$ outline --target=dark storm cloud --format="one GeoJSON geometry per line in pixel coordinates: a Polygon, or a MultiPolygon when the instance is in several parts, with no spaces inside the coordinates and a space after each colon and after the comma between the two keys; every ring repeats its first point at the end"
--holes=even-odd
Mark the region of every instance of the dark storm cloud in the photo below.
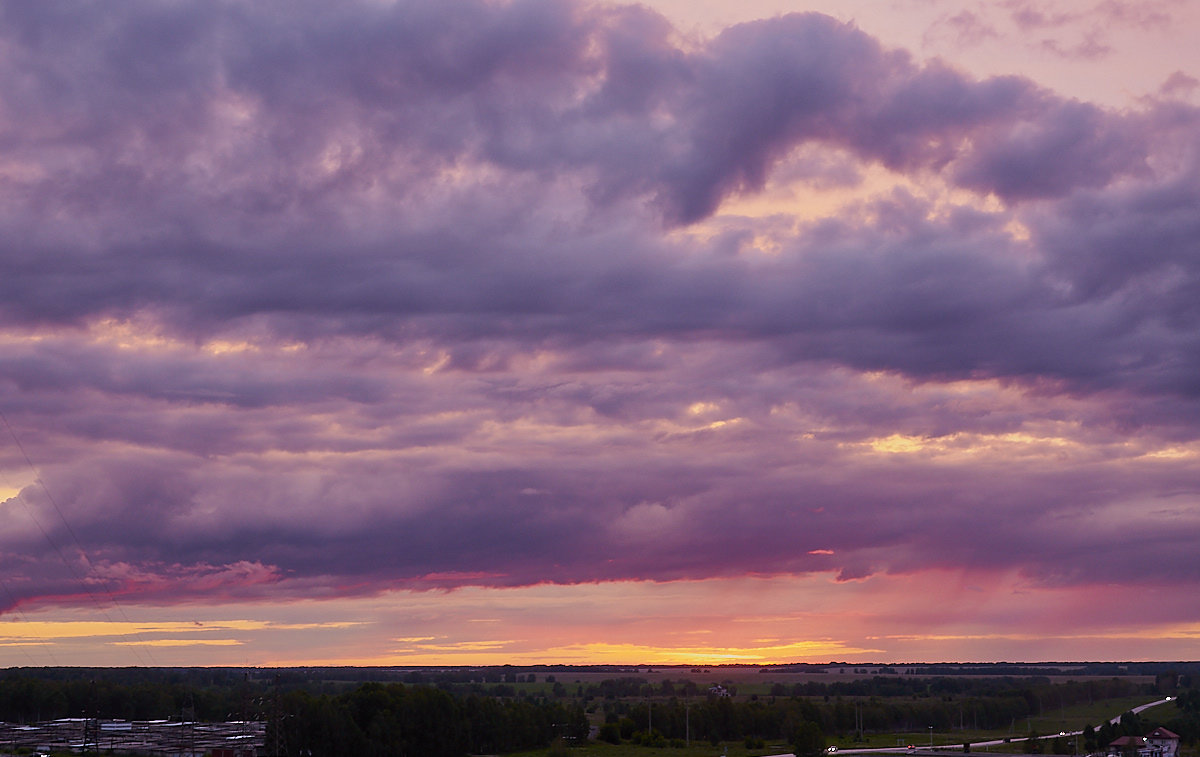
{"type": "MultiPolygon", "coordinates": [[[[842,578],[954,565],[1023,569],[1042,582],[1194,582],[1195,474],[1182,458],[1148,452],[1200,436],[1196,110],[1176,102],[1120,113],[1062,97],[1019,77],[974,80],[944,63],[921,64],[850,26],[812,13],[738,25],[709,40],[686,40],[646,8],[531,1],[507,3],[49,3],[0,6],[0,316],[0,402],[33,451],[45,489],[14,472],[6,511],[38,526],[6,533],[2,558],[18,598],[80,594],[62,563],[83,546],[95,568],[78,567],[140,597],[376,591],[393,586],[500,585],[831,570],[842,578]],[[781,173],[822,186],[850,187],[877,168],[966,195],[944,203],[897,188],[816,219],[714,217],[728,200],[751,198],[781,173]],[[937,451],[874,455],[872,444],[893,436],[937,451]],[[1111,555],[1137,512],[1139,546],[1111,555]],[[777,243],[770,255],[753,247],[763,234],[777,243]]],[[[12,447],[1,452],[10,472],[24,464],[12,447]]]]}
{"type": "Polygon", "coordinates": [[[550,230],[542,219],[515,217],[568,188],[540,180],[580,181],[592,199],[645,195],[672,223],[702,219],[730,194],[760,188],[775,161],[797,145],[816,140],[903,171],[942,171],[963,186],[1011,200],[1060,197],[1128,175],[1145,175],[1149,135],[1172,126],[1065,101],[1014,77],[975,82],[938,64],[922,68],[851,27],[812,14],[735,26],[696,51],[677,48],[660,18],[632,9],[584,9],[562,3],[288,7],[287,22],[268,5],[128,6],[119,15],[84,4],[69,22],[29,5],[13,11],[6,79],[26,117],[8,122],[6,141],[28,170],[11,183],[7,201],[15,217],[5,245],[4,309],[13,321],[73,321],[101,314],[161,313],[178,327],[201,335],[225,328],[232,319],[277,315],[276,326],[303,335],[351,331],[400,336],[425,329],[479,336],[531,331],[623,330],[602,307],[608,293],[641,324],[675,323],[682,329],[722,328],[757,294],[735,286],[755,276],[738,260],[674,266],[652,259],[660,243],[638,228],[615,237],[550,230]],[[489,194],[462,192],[428,209],[416,203],[450,165],[469,172],[502,169],[489,194]],[[674,310],[706,306],[712,310],[676,318],[674,310]],[[39,81],[58,70],[61,84],[39,81]]]}

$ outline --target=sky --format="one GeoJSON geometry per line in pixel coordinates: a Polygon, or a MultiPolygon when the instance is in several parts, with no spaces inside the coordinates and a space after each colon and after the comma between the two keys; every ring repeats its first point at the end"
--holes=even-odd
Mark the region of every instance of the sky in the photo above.
{"type": "Polygon", "coordinates": [[[1200,112],[1200,4],[1186,0],[899,0],[592,3],[573,0],[57,2],[0,4],[0,665],[387,665],[1196,659],[1200,625],[1200,112]]]}

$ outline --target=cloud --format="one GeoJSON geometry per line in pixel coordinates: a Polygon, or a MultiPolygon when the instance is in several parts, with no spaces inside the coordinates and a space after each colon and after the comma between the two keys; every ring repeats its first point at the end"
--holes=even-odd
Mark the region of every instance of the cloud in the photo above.
{"type": "Polygon", "coordinates": [[[988,40],[999,38],[999,33],[995,26],[984,16],[969,10],[963,10],[953,14],[947,14],[937,20],[924,35],[923,41],[927,43],[933,39],[947,37],[960,47],[976,46],[988,40]]]}
{"type": "Polygon", "coordinates": [[[1084,35],[1083,39],[1068,47],[1053,38],[1042,39],[1041,48],[1061,58],[1088,60],[1095,60],[1105,58],[1113,52],[1113,48],[1101,40],[1101,36],[1096,32],[1091,32],[1084,35]]]}
{"type": "Polygon", "coordinates": [[[1159,91],[1161,95],[1168,97],[1175,96],[1185,96],[1193,92],[1200,83],[1200,80],[1183,72],[1177,70],[1170,75],[1162,84],[1159,91]]]}
{"type": "Polygon", "coordinates": [[[1197,405],[1196,109],[1165,99],[1120,112],[1065,98],[1020,77],[973,78],[943,62],[920,63],[852,26],[818,14],[795,14],[731,27],[709,39],[686,39],[647,8],[527,0],[459,3],[241,3],[3,8],[0,101],[6,102],[0,165],[0,402],[38,470],[13,447],[0,449],[3,470],[22,474],[0,550],[12,608],[44,603],[362,596],[387,591],[816,573],[852,581],[952,568],[1023,572],[1031,585],[1074,586],[1117,580],[1177,586],[1194,584],[1197,405]],[[728,213],[777,186],[854,189],[856,199],[824,212],[728,213]]]}
{"type": "Polygon", "coordinates": [[[1107,58],[1115,52],[1112,40],[1114,33],[1124,29],[1161,30],[1170,28],[1179,5],[1168,0],[1164,2],[1130,3],[1117,0],[1107,0],[1089,5],[1053,3],[1030,3],[1025,0],[1010,0],[1002,4],[1016,29],[1023,35],[1035,35],[1036,49],[1059,58],[1089,61],[1107,58]]]}

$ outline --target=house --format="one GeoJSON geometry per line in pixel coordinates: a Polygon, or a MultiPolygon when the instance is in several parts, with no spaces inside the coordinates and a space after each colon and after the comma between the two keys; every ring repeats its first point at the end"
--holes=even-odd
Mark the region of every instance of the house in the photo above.
{"type": "Polygon", "coordinates": [[[1107,752],[1110,757],[1152,757],[1162,757],[1161,754],[1154,754],[1149,746],[1148,741],[1145,737],[1131,736],[1121,736],[1110,743],[1107,752]]]}
{"type": "Polygon", "coordinates": [[[1170,757],[1177,757],[1180,737],[1176,734],[1164,728],[1159,727],[1146,736],[1124,736],[1112,741],[1106,753],[1112,757],[1170,757]]]}
{"type": "Polygon", "coordinates": [[[1175,757],[1178,753],[1180,742],[1180,736],[1162,727],[1158,727],[1146,736],[1147,743],[1158,750],[1161,757],[1175,757]]]}

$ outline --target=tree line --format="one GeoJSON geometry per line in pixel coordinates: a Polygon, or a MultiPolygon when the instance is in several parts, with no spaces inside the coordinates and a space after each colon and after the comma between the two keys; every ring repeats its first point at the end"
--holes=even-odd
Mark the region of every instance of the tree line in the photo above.
{"type": "Polygon", "coordinates": [[[365,757],[460,757],[466,754],[496,754],[549,746],[556,738],[568,743],[587,740],[589,726],[586,714],[579,704],[487,697],[473,694],[458,698],[441,689],[422,685],[372,683],[341,695],[313,695],[305,691],[293,691],[281,697],[280,716],[268,722],[266,745],[268,754],[334,757],[351,753],[365,757]]]}

